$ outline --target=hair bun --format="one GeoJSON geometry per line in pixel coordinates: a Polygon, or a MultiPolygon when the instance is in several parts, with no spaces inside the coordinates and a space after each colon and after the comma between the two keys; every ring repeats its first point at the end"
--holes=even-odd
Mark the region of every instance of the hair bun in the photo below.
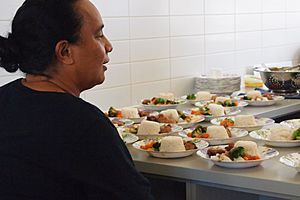
{"type": "Polygon", "coordinates": [[[4,68],[6,71],[11,72],[15,72],[18,70],[19,66],[19,59],[18,59],[20,55],[19,49],[17,45],[13,39],[12,34],[9,34],[7,38],[0,36],[0,67],[4,68]]]}

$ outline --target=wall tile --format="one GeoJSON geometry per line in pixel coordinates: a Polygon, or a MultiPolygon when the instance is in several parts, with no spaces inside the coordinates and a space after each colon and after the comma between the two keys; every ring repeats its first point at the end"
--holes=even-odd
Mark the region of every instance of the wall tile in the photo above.
{"type": "Polygon", "coordinates": [[[91,90],[85,91],[83,95],[85,100],[91,103],[99,108],[104,112],[108,111],[109,107],[112,106],[119,108],[132,105],[131,104],[130,97],[131,92],[129,86],[123,86],[125,87],[120,87],[108,89],[95,90],[91,90]]]}
{"type": "Polygon", "coordinates": [[[261,1],[263,0],[237,0],[236,3],[236,12],[239,13],[256,13],[261,12],[261,1]]]}
{"type": "Polygon", "coordinates": [[[204,36],[188,36],[184,37],[175,37],[171,38],[171,57],[184,56],[195,55],[204,54],[204,36]]]}
{"type": "Polygon", "coordinates": [[[103,18],[104,23],[105,25],[104,32],[106,36],[107,36],[109,40],[128,40],[129,38],[129,19],[128,17],[125,17],[121,18],[103,18]]]}
{"type": "Polygon", "coordinates": [[[170,3],[170,14],[173,15],[200,15],[204,13],[204,0],[171,0],[170,3]]]}
{"type": "Polygon", "coordinates": [[[123,41],[111,41],[113,48],[113,50],[110,54],[109,52],[110,62],[111,64],[116,63],[125,63],[129,62],[129,52],[130,54],[129,45],[129,41],[125,41],[127,40],[123,41]]]}
{"type": "Polygon", "coordinates": [[[171,16],[170,19],[170,35],[173,36],[178,36],[195,35],[204,34],[204,16],[171,16]]]}
{"type": "Polygon", "coordinates": [[[285,13],[272,13],[270,14],[263,14],[262,17],[262,28],[263,30],[270,29],[276,29],[285,28],[286,22],[286,17],[285,13]]]}
{"type": "Polygon", "coordinates": [[[125,64],[115,64],[107,65],[108,70],[105,73],[105,82],[99,86],[96,86],[95,89],[103,88],[116,87],[124,85],[129,85],[131,81],[130,71],[130,67],[129,63],[125,64]]]}
{"type": "Polygon", "coordinates": [[[164,15],[168,15],[169,13],[169,4],[168,0],[129,0],[130,11],[130,15],[133,16],[149,16],[164,15]]]}
{"type": "Polygon", "coordinates": [[[158,37],[168,37],[169,35],[169,17],[135,17],[130,19],[130,26],[131,30],[130,31],[131,35],[131,39],[149,38],[158,37]]]}
{"type": "Polygon", "coordinates": [[[229,34],[224,34],[208,35],[205,37],[205,41],[206,53],[209,54],[220,52],[233,51],[234,51],[235,47],[235,34],[231,33],[227,33],[229,34]]]}
{"type": "Polygon", "coordinates": [[[189,57],[185,57],[173,58],[171,60],[171,77],[174,78],[182,77],[187,76],[196,76],[202,74],[204,66],[204,56],[193,56],[189,57]]]}
{"type": "Polygon", "coordinates": [[[205,16],[205,33],[221,33],[230,32],[234,32],[234,15],[214,15],[212,16],[205,16]]]}
{"type": "Polygon", "coordinates": [[[287,44],[288,42],[288,38],[286,37],[287,35],[285,30],[275,30],[271,31],[263,31],[262,34],[262,46],[265,47],[281,45],[287,44]]]}
{"type": "Polygon", "coordinates": [[[161,60],[155,60],[143,62],[134,62],[131,64],[132,70],[132,82],[133,84],[138,83],[143,83],[148,82],[157,81],[170,78],[170,66],[169,59],[163,59],[161,60]]]}
{"type": "Polygon", "coordinates": [[[286,10],[289,11],[300,11],[300,1],[298,0],[286,0],[286,10]]]}
{"type": "Polygon", "coordinates": [[[286,18],[287,28],[300,28],[300,13],[287,13],[286,16],[287,20],[286,18]]]}
{"type": "Polygon", "coordinates": [[[12,0],[10,1],[6,1],[4,2],[6,3],[2,2],[3,5],[0,8],[0,20],[12,20],[14,15],[17,10],[22,4],[24,0],[12,0]]]}
{"type": "Polygon", "coordinates": [[[261,54],[261,49],[259,48],[260,49],[245,50],[241,51],[237,51],[236,54],[236,64],[237,68],[241,68],[245,70],[243,71],[246,72],[247,67],[249,67],[262,63],[261,54]]]}
{"type": "Polygon", "coordinates": [[[235,0],[205,0],[205,14],[233,14],[235,11],[235,0]]]}
{"type": "Polygon", "coordinates": [[[236,15],[236,30],[237,32],[242,31],[254,31],[261,30],[262,25],[261,21],[261,14],[239,14],[241,15],[236,15]]]}
{"type": "Polygon", "coordinates": [[[212,54],[206,55],[206,66],[207,74],[213,68],[221,68],[225,69],[230,68],[234,68],[235,66],[235,56],[234,52],[228,52],[230,53],[226,53],[212,54]]]}
{"type": "Polygon", "coordinates": [[[261,32],[255,31],[257,32],[244,32],[236,33],[236,49],[238,50],[249,49],[256,48],[260,48],[261,46],[261,32]]]}
{"type": "Polygon", "coordinates": [[[287,55],[287,52],[288,46],[279,46],[277,47],[271,47],[263,48],[262,51],[262,62],[267,63],[272,63],[288,61],[291,57],[291,55],[287,55]]]}
{"type": "Polygon", "coordinates": [[[170,86],[170,80],[165,80],[161,81],[158,81],[140,84],[134,84],[132,87],[132,105],[140,104],[142,99],[149,98],[151,98],[159,95],[159,93],[164,92],[172,92],[170,86]]]}
{"type": "Polygon", "coordinates": [[[190,77],[180,78],[176,79],[172,79],[171,82],[171,90],[174,91],[175,91],[174,94],[176,97],[180,97],[189,94],[196,92],[194,90],[194,76],[192,76],[190,77]]]}
{"type": "Polygon", "coordinates": [[[9,76],[0,76],[0,86],[2,86],[16,79],[21,78],[21,76],[11,75],[9,76]]]}
{"type": "Polygon", "coordinates": [[[136,40],[132,40],[130,45],[131,47],[131,61],[143,61],[147,60],[156,59],[168,58],[169,56],[169,38],[160,38],[158,39],[152,39],[136,40]]]}
{"type": "Polygon", "coordinates": [[[286,31],[287,43],[290,44],[299,44],[300,42],[300,28],[295,28],[297,29],[287,29],[286,31]]]}
{"type": "Polygon", "coordinates": [[[102,17],[114,17],[127,16],[129,15],[128,6],[128,0],[108,0],[110,1],[104,0],[91,0],[98,9],[102,17]]]}
{"type": "Polygon", "coordinates": [[[287,0],[262,0],[262,11],[265,12],[280,12],[285,11],[286,7],[285,1],[287,0]]]}
{"type": "Polygon", "coordinates": [[[8,32],[12,31],[11,30],[11,23],[8,21],[0,21],[0,35],[3,36],[7,37],[8,36],[8,32]]]}

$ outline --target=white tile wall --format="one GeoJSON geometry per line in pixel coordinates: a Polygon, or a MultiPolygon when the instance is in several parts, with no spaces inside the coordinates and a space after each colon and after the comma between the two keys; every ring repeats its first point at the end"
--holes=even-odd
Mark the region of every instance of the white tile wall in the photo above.
{"type": "MultiPolygon", "coordinates": [[[[106,111],[109,106],[120,107],[139,103],[140,99],[154,96],[161,92],[174,92],[178,97],[193,91],[194,77],[200,74],[208,73],[211,68],[222,68],[228,73],[244,74],[246,67],[264,62],[280,62],[293,59],[295,61],[300,59],[300,0],[155,0],[92,0],[100,11],[105,24],[104,32],[110,39],[114,48],[110,55],[111,61],[107,70],[105,83],[82,93],[82,97],[106,111]]],[[[24,0],[12,0],[3,2],[0,8],[0,34],[5,36],[10,29],[10,20],[18,7],[24,0]]],[[[0,85],[21,76],[17,74],[12,75],[0,69],[0,85]]]]}

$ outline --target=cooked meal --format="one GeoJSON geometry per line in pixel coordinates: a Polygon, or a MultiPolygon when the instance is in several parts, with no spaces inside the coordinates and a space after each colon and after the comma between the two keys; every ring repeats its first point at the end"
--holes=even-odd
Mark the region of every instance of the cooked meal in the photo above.
{"type": "Polygon", "coordinates": [[[234,126],[244,127],[249,126],[253,126],[257,125],[256,121],[253,115],[237,115],[236,117],[235,115],[234,126]]]}
{"type": "Polygon", "coordinates": [[[125,118],[140,118],[140,116],[137,108],[131,107],[125,107],[121,109],[122,117],[125,118]]]}
{"type": "Polygon", "coordinates": [[[108,111],[108,113],[106,113],[108,117],[128,118],[138,118],[147,116],[153,111],[140,110],[136,108],[132,107],[126,107],[121,109],[117,109],[113,107],[110,107],[108,111]]]}
{"type": "Polygon", "coordinates": [[[259,101],[266,101],[273,100],[274,95],[268,92],[267,92],[263,94],[259,91],[253,90],[254,91],[250,91],[245,94],[247,95],[242,96],[241,99],[242,100],[259,101]]]}
{"type": "Polygon", "coordinates": [[[209,101],[211,100],[213,95],[209,92],[207,91],[200,91],[196,93],[196,97],[195,100],[198,101],[209,101]]]}
{"type": "Polygon", "coordinates": [[[142,104],[147,105],[166,105],[175,104],[179,104],[179,102],[173,100],[169,100],[164,98],[156,97],[151,98],[153,99],[146,99],[142,101],[142,104]]]}
{"type": "Polygon", "coordinates": [[[167,136],[160,139],[149,139],[145,144],[140,146],[140,148],[149,151],[169,152],[180,152],[188,150],[197,149],[196,145],[191,141],[184,141],[181,137],[177,136],[167,136]]]}
{"type": "Polygon", "coordinates": [[[220,146],[208,148],[207,153],[207,154],[211,159],[219,161],[226,161],[230,162],[235,161],[259,160],[261,159],[256,143],[252,141],[238,141],[234,144],[230,144],[224,148],[220,147],[220,146]]]}
{"type": "Polygon", "coordinates": [[[204,126],[198,125],[195,129],[190,132],[187,133],[187,136],[193,138],[211,138],[224,139],[228,138],[232,136],[230,130],[222,126],[210,126],[206,127],[204,126]]]}
{"type": "Polygon", "coordinates": [[[158,135],[164,133],[168,133],[172,131],[172,126],[168,124],[162,125],[157,122],[147,120],[143,120],[140,125],[137,131],[137,135],[158,135]]]}
{"type": "Polygon", "coordinates": [[[238,106],[238,101],[234,101],[228,97],[224,97],[220,96],[221,97],[216,97],[214,102],[217,104],[219,104],[225,107],[231,107],[238,106]]]}
{"type": "Polygon", "coordinates": [[[270,134],[269,134],[267,139],[272,140],[300,140],[300,128],[299,128],[295,130],[289,127],[283,126],[277,126],[279,127],[274,127],[270,129],[270,134]]]}
{"type": "Polygon", "coordinates": [[[198,108],[196,108],[192,109],[192,110],[191,114],[200,115],[213,116],[217,117],[218,116],[222,116],[226,114],[224,107],[222,105],[211,103],[212,104],[205,105],[198,108]]]}
{"type": "Polygon", "coordinates": [[[152,114],[147,117],[147,120],[151,121],[155,121],[161,123],[171,123],[171,124],[175,123],[184,122],[189,123],[195,121],[199,119],[199,116],[191,115],[187,115],[182,112],[175,109],[169,109],[162,111],[157,115],[153,114],[152,114]]]}

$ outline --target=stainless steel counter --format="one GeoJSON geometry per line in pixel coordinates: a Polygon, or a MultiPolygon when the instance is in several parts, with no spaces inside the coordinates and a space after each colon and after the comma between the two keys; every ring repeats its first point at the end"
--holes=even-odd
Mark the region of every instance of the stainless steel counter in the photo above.
{"type": "MultiPolygon", "coordinates": [[[[295,169],[285,166],[279,162],[279,157],[288,153],[300,151],[300,147],[292,148],[275,148],[280,152],[279,156],[263,162],[260,166],[244,169],[231,169],[218,167],[207,161],[195,155],[189,157],[177,159],[162,159],[150,157],[147,153],[138,151],[129,145],[128,148],[137,167],[141,172],[156,175],[163,177],[169,177],[176,180],[184,181],[186,184],[186,200],[197,199],[201,196],[201,185],[205,186],[249,193],[260,195],[263,200],[265,196],[288,199],[300,199],[300,173],[298,174],[295,169]]],[[[259,117],[263,117],[276,118],[291,113],[300,112],[300,100],[284,100],[284,101],[272,106],[264,107],[245,107],[241,114],[254,114],[259,117]]],[[[250,137],[245,138],[250,140],[250,137]]]]}

